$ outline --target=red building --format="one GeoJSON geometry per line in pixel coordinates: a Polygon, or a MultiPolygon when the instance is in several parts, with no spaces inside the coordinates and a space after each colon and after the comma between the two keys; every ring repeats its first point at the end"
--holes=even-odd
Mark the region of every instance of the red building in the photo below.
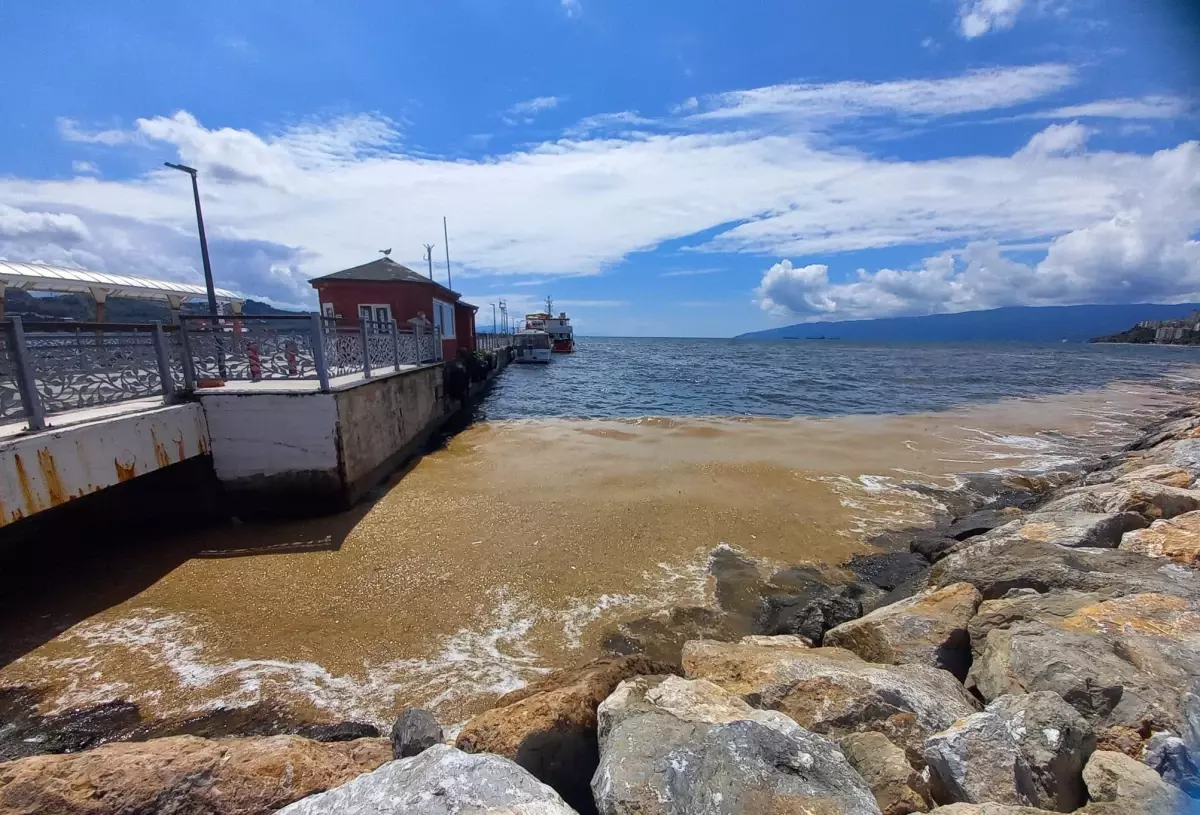
{"type": "Polygon", "coordinates": [[[360,318],[388,321],[393,319],[402,328],[409,327],[411,319],[422,318],[439,329],[443,338],[443,358],[454,358],[459,348],[475,349],[475,313],[478,308],[462,301],[459,294],[387,257],[383,257],[372,262],[313,279],[309,282],[317,291],[322,315],[342,318],[349,325],[358,325],[360,318]]]}

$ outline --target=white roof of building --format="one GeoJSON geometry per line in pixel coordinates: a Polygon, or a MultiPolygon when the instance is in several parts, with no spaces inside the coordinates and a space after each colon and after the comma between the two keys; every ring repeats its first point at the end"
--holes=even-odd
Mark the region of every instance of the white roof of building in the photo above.
{"type": "MultiPolygon", "coordinates": [[[[103,292],[106,296],[165,301],[172,297],[177,297],[184,302],[195,299],[207,300],[206,286],[134,276],[47,265],[0,260],[0,284],[25,290],[76,293],[103,292]]],[[[229,290],[218,288],[214,290],[218,301],[240,301],[245,299],[229,290]]]]}

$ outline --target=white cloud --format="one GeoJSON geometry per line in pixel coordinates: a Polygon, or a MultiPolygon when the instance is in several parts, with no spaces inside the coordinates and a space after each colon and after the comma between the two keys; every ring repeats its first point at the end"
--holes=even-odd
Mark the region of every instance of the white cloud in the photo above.
{"type": "Polygon", "coordinates": [[[59,212],[27,211],[0,203],[0,242],[5,243],[21,242],[74,244],[88,240],[91,234],[80,218],[72,214],[59,212]]]}
{"type": "Polygon", "coordinates": [[[72,162],[72,170],[78,174],[100,174],[99,166],[93,162],[80,160],[76,160],[72,162]]]}
{"type": "Polygon", "coordinates": [[[1026,0],[965,0],[960,3],[959,24],[960,33],[967,38],[975,38],[994,31],[1000,31],[1012,28],[1026,0]]]}
{"type": "Polygon", "coordinates": [[[1122,98],[1097,101],[1028,114],[1020,118],[1064,119],[1093,118],[1108,118],[1141,120],[1176,119],[1187,115],[1192,105],[1186,98],[1170,95],[1151,95],[1138,98],[1122,98]]]}
{"type": "Polygon", "coordinates": [[[1065,64],[1049,63],[1029,66],[977,70],[949,78],[888,81],[875,83],[847,81],[823,84],[791,83],[720,94],[700,101],[706,109],[692,117],[696,120],[739,119],[768,116],[786,116],[809,121],[892,114],[913,117],[932,117],[1002,109],[1033,101],[1069,86],[1076,81],[1075,69],[1065,64]]]}
{"type": "Polygon", "coordinates": [[[1081,152],[1094,131],[1076,122],[1062,125],[1051,125],[1044,130],[1034,135],[1027,144],[1016,155],[1023,158],[1042,158],[1058,155],[1068,155],[1081,152]]]}
{"type": "Polygon", "coordinates": [[[130,142],[136,137],[134,132],[115,129],[88,131],[81,129],[76,121],[65,117],[60,117],[57,121],[57,125],[60,136],[67,141],[76,142],[101,144],[109,146],[130,142]]]}
{"type": "Polygon", "coordinates": [[[786,259],[766,271],[756,294],[762,308],[772,314],[809,321],[834,316],[839,319],[962,311],[1016,305],[1184,301],[1200,297],[1200,243],[1194,237],[1200,226],[1200,143],[1193,142],[1154,155],[1141,167],[1148,177],[1142,189],[1125,197],[1125,205],[1112,217],[1058,236],[1051,243],[1044,259],[1032,266],[1006,257],[995,241],[972,243],[959,253],[945,252],[926,259],[920,269],[860,271],[848,282],[831,282],[827,265],[796,267],[786,259]]]}
{"type": "Polygon", "coordinates": [[[1078,124],[1033,138],[1045,149],[1015,156],[965,155],[920,161],[870,156],[796,127],[777,132],[739,114],[767,102],[829,122],[873,114],[938,116],[1008,106],[1053,92],[1075,78],[1072,69],[1051,65],[977,72],[941,80],[792,86],[794,94],[781,101],[761,95],[700,108],[727,111],[698,130],[690,113],[667,122],[668,127],[626,134],[576,135],[475,161],[442,159],[406,151],[393,123],[375,116],[354,116],[268,134],[204,125],[188,112],[136,120],[121,148],[146,159],[147,172],[134,178],[0,179],[0,204],[21,212],[59,214],[79,220],[89,239],[11,238],[0,246],[0,256],[40,257],[94,268],[186,280],[199,279],[194,214],[186,177],[158,166],[169,155],[198,168],[216,274],[221,285],[284,302],[303,302],[312,296],[305,279],[370,259],[378,246],[394,246],[396,259],[422,269],[422,243],[441,242],[440,215],[449,216],[455,282],[482,275],[571,276],[601,273],[630,255],[675,239],[694,249],[790,257],[909,245],[1036,244],[1125,217],[1139,200],[1154,196],[1168,165],[1147,155],[1086,151],[1078,124]]]}
{"type": "Polygon", "coordinates": [[[582,14],[582,6],[579,0],[560,0],[561,5],[568,17],[575,17],[582,14]]]}
{"type": "Polygon", "coordinates": [[[726,270],[722,268],[691,268],[687,269],[674,270],[661,273],[658,277],[681,277],[698,276],[716,274],[726,270]]]}
{"type": "Polygon", "coordinates": [[[516,103],[507,110],[502,118],[509,124],[515,124],[519,122],[530,123],[543,111],[554,109],[563,101],[563,97],[551,96],[542,96],[516,103]]]}

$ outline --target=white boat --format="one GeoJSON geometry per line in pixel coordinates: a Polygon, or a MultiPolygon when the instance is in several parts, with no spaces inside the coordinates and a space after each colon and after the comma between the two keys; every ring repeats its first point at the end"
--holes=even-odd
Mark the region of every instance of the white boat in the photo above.
{"type": "Polygon", "coordinates": [[[552,354],[550,336],[545,330],[525,329],[514,335],[514,362],[521,363],[550,363],[552,354]]]}
{"type": "Polygon", "coordinates": [[[550,297],[546,297],[546,311],[526,315],[525,328],[529,329],[546,331],[550,336],[553,353],[570,353],[574,351],[574,343],[573,330],[569,318],[565,312],[560,312],[557,317],[553,315],[553,303],[550,297]]]}

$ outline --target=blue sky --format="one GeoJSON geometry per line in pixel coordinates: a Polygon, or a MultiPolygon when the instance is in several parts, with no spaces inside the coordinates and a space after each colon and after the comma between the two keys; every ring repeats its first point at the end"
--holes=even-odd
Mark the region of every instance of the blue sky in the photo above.
{"type": "Polygon", "coordinates": [[[5,3],[0,7],[0,44],[7,66],[0,94],[0,257],[196,281],[201,277],[187,178],[160,167],[166,159],[199,167],[217,284],[274,302],[316,307],[306,279],[371,259],[381,247],[418,269],[426,242],[443,258],[441,217],[449,217],[455,288],[484,308],[503,297],[519,312],[548,294],[573,315],[580,333],[722,336],[792,322],[955,311],[1019,304],[1190,300],[1200,298],[1200,46],[1200,21],[1191,3],[1150,0],[863,0],[848,3],[601,0],[451,0],[399,3],[113,2],[5,3]]]}

